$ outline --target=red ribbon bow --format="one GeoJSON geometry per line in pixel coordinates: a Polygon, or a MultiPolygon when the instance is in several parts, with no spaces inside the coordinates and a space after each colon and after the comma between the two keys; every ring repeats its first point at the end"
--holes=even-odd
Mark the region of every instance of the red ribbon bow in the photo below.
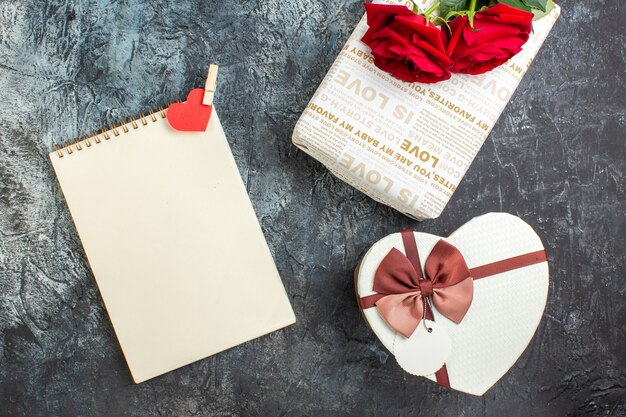
{"type": "Polygon", "coordinates": [[[406,337],[410,337],[424,317],[425,309],[424,303],[427,296],[441,314],[456,323],[460,323],[470,307],[473,297],[473,280],[466,262],[458,249],[443,239],[434,246],[425,263],[423,280],[421,271],[417,271],[410,260],[398,249],[392,249],[383,260],[375,273],[373,290],[384,296],[376,301],[375,305],[389,326],[406,337]]]}

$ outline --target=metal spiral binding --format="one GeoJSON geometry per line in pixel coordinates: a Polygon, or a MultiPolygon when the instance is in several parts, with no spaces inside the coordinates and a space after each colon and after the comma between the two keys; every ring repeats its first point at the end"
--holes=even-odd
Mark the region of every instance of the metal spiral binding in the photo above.
{"type": "Polygon", "coordinates": [[[166,108],[159,106],[157,111],[150,110],[147,115],[141,112],[138,117],[130,116],[128,121],[122,119],[119,126],[113,123],[108,128],[102,128],[100,132],[94,131],[91,136],[83,135],[81,140],[79,136],[71,141],[66,141],[62,144],[56,144],[54,148],[59,158],[63,158],[66,155],[71,155],[76,151],[78,152],[96,145],[103,143],[102,137],[106,142],[113,137],[117,137],[124,133],[128,133],[131,128],[135,130],[140,128],[140,122],[142,126],[147,126],[149,121],[156,122],[159,115],[162,119],[166,119],[166,108]],[[112,132],[113,136],[109,133],[112,132]]]}

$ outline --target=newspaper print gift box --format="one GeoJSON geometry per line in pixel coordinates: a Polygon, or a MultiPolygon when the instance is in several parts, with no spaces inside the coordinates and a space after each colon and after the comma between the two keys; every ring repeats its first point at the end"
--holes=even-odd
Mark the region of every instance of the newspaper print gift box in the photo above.
{"type": "MultiPolygon", "coordinates": [[[[500,67],[481,75],[453,74],[451,79],[435,84],[406,83],[398,80],[374,66],[370,50],[361,40],[368,27],[364,16],[346,43],[297,123],[292,140],[296,146],[324,164],[335,175],[380,202],[396,209],[408,216],[420,220],[438,217],[451,197],[478,151],[490,132],[559,15],[560,10],[557,5],[550,13],[533,23],[533,32],[521,52],[500,67]]],[[[419,7],[426,8],[435,1],[423,0],[419,7]]],[[[387,0],[386,3],[401,4],[406,2],[387,0]]]]}

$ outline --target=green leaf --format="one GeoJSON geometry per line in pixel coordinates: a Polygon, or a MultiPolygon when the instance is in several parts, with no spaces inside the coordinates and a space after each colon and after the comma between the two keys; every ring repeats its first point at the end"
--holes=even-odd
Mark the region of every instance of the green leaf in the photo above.
{"type": "Polygon", "coordinates": [[[436,16],[432,18],[431,22],[436,25],[439,26],[443,26],[445,25],[450,32],[451,30],[451,29],[448,23],[445,18],[438,16],[436,16]]]}
{"type": "Polygon", "coordinates": [[[521,0],[497,0],[499,4],[500,3],[503,3],[515,8],[530,12],[532,11],[532,8],[528,6],[521,0]]]}
{"type": "Polygon", "coordinates": [[[474,32],[478,31],[478,30],[474,28],[474,19],[476,12],[474,11],[468,11],[467,14],[468,19],[470,26],[474,32]]]}
{"type": "Polygon", "coordinates": [[[532,9],[537,9],[543,12],[546,12],[546,8],[548,0],[522,0],[524,4],[532,9]]]}
{"type": "Polygon", "coordinates": [[[444,16],[443,17],[444,20],[448,22],[452,20],[458,16],[466,16],[468,12],[464,11],[450,11],[444,16]]]}
{"type": "Polygon", "coordinates": [[[546,4],[545,11],[542,11],[538,9],[533,9],[532,11],[534,14],[533,22],[540,19],[547,15],[556,7],[553,1],[552,0],[548,0],[546,4]]]}
{"type": "Polygon", "coordinates": [[[469,5],[469,0],[442,0],[440,6],[440,16],[447,16],[451,13],[449,12],[463,11],[468,9],[469,5]]]}

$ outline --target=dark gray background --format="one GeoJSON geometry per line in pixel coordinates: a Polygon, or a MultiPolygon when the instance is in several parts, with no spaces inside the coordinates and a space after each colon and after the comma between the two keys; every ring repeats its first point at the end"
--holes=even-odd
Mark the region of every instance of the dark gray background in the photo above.
{"type": "Polygon", "coordinates": [[[619,0],[561,1],[564,13],[441,218],[417,223],[375,202],[333,177],[322,165],[290,145],[293,125],[364,10],[358,0],[232,1],[4,1],[0,4],[0,416],[368,416],[626,416],[626,253],[624,33],[625,2],[619,0]],[[216,101],[229,141],[298,318],[293,326],[139,385],[133,385],[46,154],[54,144],[184,96],[193,87],[203,86],[208,62],[220,63],[219,90],[216,101]],[[361,320],[354,298],[352,271],[366,247],[387,234],[406,228],[445,235],[478,214],[501,210],[517,214],[535,227],[547,244],[552,272],[548,306],[535,338],[518,363],[483,398],[450,391],[403,372],[361,320]]]}

